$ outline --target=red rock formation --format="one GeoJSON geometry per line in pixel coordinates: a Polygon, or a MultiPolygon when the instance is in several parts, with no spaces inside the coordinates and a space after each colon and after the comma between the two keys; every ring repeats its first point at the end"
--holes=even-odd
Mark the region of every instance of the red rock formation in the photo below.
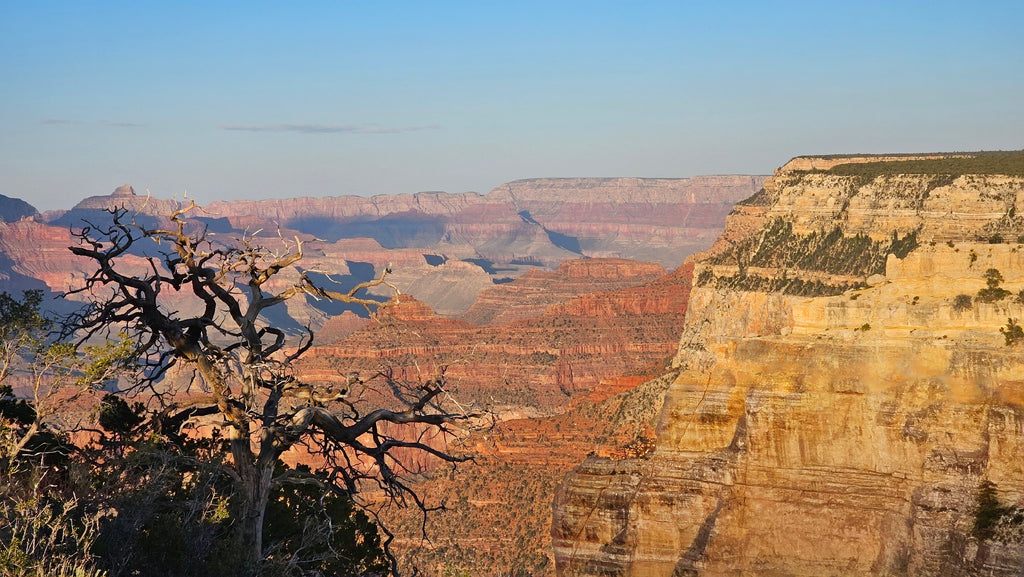
{"type": "Polygon", "coordinates": [[[540,316],[548,307],[582,294],[604,291],[610,291],[651,282],[665,274],[664,268],[654,263],[646,263],[617,259],[578,259],[562,263],[557,271],[550,272],[534,269],[510,283],[495,286],[481,293],[476,303],[460,318],[479,325],[502,325],[515,321],[540,316]]]}
{"type": "Polygon", "coordinates": [[[313,348],[305,358],[301,371],[332,379],[340,371],[357,370],[372,375],[384,365],[414,380],[429,377],[443,366],[453,388],[467,399],[509,411],[520,411],[525,407],[543,413],[562,412],[574,396],[584,394],[605,381],[663,361],[675,350],[687,303],[691,268],[687,267],[642,286],[586,295],[585,284],[601,289],[615,284],[611,279],[601,277],[617,270],[635,272],[634,280],[646,278],[660,266],[644,263],[579,261],[565,265],[558,273],[548,273],[546,285],[532,283],[535,292],[511,292],[505,302],[521,310],[528,310],[526,303],[547,291],[559,296],[540,314],[498,326],[475,326],[463,321],[433,316],[428,306],[407,295],[399,296],[400,304],[380,311],[372,323],[338,342],[313,348]]]}

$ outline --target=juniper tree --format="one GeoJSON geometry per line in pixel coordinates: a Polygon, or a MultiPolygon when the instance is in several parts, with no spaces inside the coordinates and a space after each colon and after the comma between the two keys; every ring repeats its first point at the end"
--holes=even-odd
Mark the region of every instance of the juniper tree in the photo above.
{"type": "Polygon", "coordinates": [[[467,460],[426,439],[453,434],[452,425],[482,416],[448,401],[443,373],[411,385],[394,381],[385,370],[378,375],[388,398],[378,397],[378,406],[368,408],[351,400],[351,389],[365,379],[352,373],[328,383],[304,383],[293,367],[314,342],[311,329],[296,338],[267,320],[267,312],[294,298],[326,299],[375,309],[383,305],[364,291],[383,286],[397,292],[387,279],[390,269],[348,290],[334,290],[314,280],[318,276],[300,268],[304,243],[299,239],[271,238],[281,248],[271,251],[262,240],[248,233],[225,243],[189,216],[201,210],[194,203],[173,213],[164,225],[143,226],[125,209],[112,209],[107,223],[89,223],[73,233],[78,244],[69,248],[74,254],[94,262],[95,270],[71,294],[88,295],[91,305],[71,318],[70,327],[82,342],[114,332],[124,333],[134,345],[141,372],[132,388],[145,391],[160,407],[161,426],[179,427],[206,418],[225,430],[230,445],[231,473],[243,502],[236,524],[245,554],[241,574],[258,575],[266,553],[263,535],[268,499],[274,486],[288,482],[340,489],[353,496],[369,482],[391,502],[411,502],[426,512],[428,508],[407,482],[408,469],[399,454],[426,454],[450,464],[467,460]],[[297,445],[317,454],[318,470],[307,474],[294,469],[274,472],[281,454],[297,445]],[[169,395],[163,380],[173,366],[191,367],[202,390],[191,387],[188,394],[169,395]],[[178,306],[188,300],[193,306],[178,306]]]}

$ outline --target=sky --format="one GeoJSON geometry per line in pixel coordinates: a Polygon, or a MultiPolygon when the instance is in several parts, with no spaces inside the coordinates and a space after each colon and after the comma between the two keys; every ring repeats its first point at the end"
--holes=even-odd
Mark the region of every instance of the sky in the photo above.
{"type": "Polygon", "coordinates": [[[0,0],[0,194],[23,198],[41,210],[69,208],[85,196],[105,194],[126,183],[161,198],[225,199],[392,194],[431,190],[484,192],[518,178],[594,176],[686,177],[705,174],[768,174],[794,155],[1024,149],[1024,3],[1018,0],[965,2],[805,2],[495,1],[430,2],[90,1],[0,0]]]}

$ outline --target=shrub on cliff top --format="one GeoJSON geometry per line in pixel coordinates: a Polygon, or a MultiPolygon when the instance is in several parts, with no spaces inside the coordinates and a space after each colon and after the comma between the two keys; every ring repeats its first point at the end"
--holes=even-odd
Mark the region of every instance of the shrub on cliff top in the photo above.
{"type": "Polygon", "coordinates": [[[962,153],[960,158],[919,159],[840,164],[824,172],[837,175],[873,178],[885,175],[914,174],[958,176],[966,174],[1024,176],[1024,150],[1020,151],[1001,151],[962,153]]]}

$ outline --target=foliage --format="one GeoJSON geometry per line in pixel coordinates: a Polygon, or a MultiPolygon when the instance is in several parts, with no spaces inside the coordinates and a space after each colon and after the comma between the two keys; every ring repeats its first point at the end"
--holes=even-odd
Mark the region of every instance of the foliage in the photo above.
{"type": "Polygon", "coordinates": [[[740,270],[734,278],[713,279],[700,274],[696,280],[696,286],[706,286],[714,282],[719,286],[726,286],[741,290],[759,290],[780,291],[790,294],[814,296],[838,294],[855,287],[857,283],[782,278],[778,279],[767,279],[751,273],[749,269],[757,267],[786,271],[793,270],[832,275],[865,276],[884,273],[887,255],[891,253],[902,259],[918,245],[916,230],[901,237],[894,231],[889,241],[875,241],[863,234],[846,236],[838,225],[829,231],[817,231],[807,234],[794,234],[791,222],[780,218],[772,220],[757,234],[740,241],[729,251],[713,257],[708,264],[717,265],[736,264],[740,270]]]}
{"type": "Polygon", "coordinates": [[[997,521],[1007,510],[998,502],[995,484],[986,480],[980,484],[976,498],[976,510],[973,534],[980,539],[986,539],[992,536],[992,530],[997,521]]]}
{"type": "Polygon", "coordinates": [[[40,457],[65,452],[47,421],[61,406],[70,404],[93,388],[104,384],[119,374],[130,361],[131,346],[124,342],[114,343],[110,341],[86,347],[84,355],[79,355],[72,343],[53,339],[50,334],[55,323],[41,313],[42,291],[24,291],[21,301],[4,292],[0,294],[0,467],[11,469],[22,456],[40,457]],[[25,384],[20,396],[16,396],[13,387],[5,381],[16,372],[25,384]]]}
{"type": "Polygon", "coordinates": [[[881,176],[887,176],[903,174],[943,175],[958,176],[966,174],[1024,176],[1024,151],[984,151],[965,153],[944,153],[944,158],[925,159],[890,160],[886,161],[839,164],[826,171],[830,174],[865,177],[871,179],[881,176]]]}
{"type": "MultiPolygon", "coordinates": [[[[427,509],[406,478],[416,471],[395,453],[426,455],[444,462],[458,463],[469,459],[443,451],[453,423],[484,416],[453,401],[446,390],[443,370],[426,381],[410,383],[394,378],[386,369],[379,372],[380,386],[369,385],[359,374],[345,371],[333,382],[309,383],[300,380],[292,366],[312,345],[312,332],[293,341],[285,329],[268,321],[285,302],[295,297],[333,300],[374,309],[381,303],[359,292],[375,287],[393,287],[386,279],[388,268],[376,279],[342,291],[333,289],[328,274],[296,268],[303,255],[303,242],[279,238],[265,241],[250,234],[233,240],[213,238],[203,226],[189,220],[189,213],[202,210],[194,204],[171,214],[168,229],[141,227],[124,208],[112,210],[110,223],[86,226],[74,234],[79,244],[70,248],[75,255],[91,260],[96,268],[78,291],[96,299],[71,320],[66,334],[76,334],[81,341],[118,332],[131,342],[142,369],[130,391],[149,390],[160,409],[153,419],[153,434],[168,436],[192,428],[192,437],[204,435],[199,425],[223,427],[229,460],[212,451],[193,459],[215,469],[197,469],[177,481],[179,458],[149,464],[168,473],[152,492],[149,485],[139,485],[140,498],[189,490],[197,497],[176,496],[171,503],[210,503],[213,495],[229,495],[223,521],[206,524],[206,509],[172,507],[155,518],[138,521],[147,526],[164,518],[182,524],[187,513],[197,523],[180,547],[168,547],[168,554],[193,548],[192,543],[229,526],[236,547],[230,552],[214,553],[210,563],[223,563],[234,575],[258,575],[268,562],[297,569],[314,548],[276,545],[265,539],[266,519],[274,492],[283,483],[307,483],[320,488],[319,507],[326,507],[325,489],[353,498],[365,484],[373,485],[388,499],[399,504],[413,503],[425,513],[427,509]],[[317,471],[274,470],[280,456],[294,445],[317,454],[317,471]],[[207,396],[184,390],[168,390],[162,379],[176,364],[191,367],[207,396]],[[124,270],[120,256],[128,253],[149,255],[147,271],[124,270]],[[190,307],[166,300],[169,294],[194,300],[190,307]],[[276,275],[285,269],[293,273],[291,284],[276,275]],[[230,479],[230,490],[221,486],[222,479],[230,479]]],[[[320,545],[329,547],[335,538],[329,530],[320,545]]],[[[140,447],[124,448],[142,458],[148,454],[140,447]]],[[[124,407],[111,403],[109,413],[124,414],[124,407]]],[[[128,422],[121,434],[136,429],[128,422]]]]}
{"type": "Polygon", "coordinates": [[[33,496],[13,500],[5,491],[0,493],[0,575],[7,577],[105,577],[106,573],[97,568],[95,561],[88,552],[96,537],[98,527],[95,519],[82,518],[78,501],[73,498],[65,500],[55,499],[49,496],[33,496]]]}
{"type": "Polygon", "coordinates": [[[971,309],[972,305],[972,296],[962,293],[955,296],[953,302],[953,309],[958,312],[962,312],[971,309]]]}
{"type": "MultiPolygon", "coordinates": [[[[389,568],[376,525],[363,511],[355,509],[351,496],[328,488],[326,492],[321,485],[306,483],[281,483],[271,494],[266,513],[266,539],[271,550],[270,564],[293,573],[297,570],[307,572],[318,571],[328,575],[348,575],[385,574],[389,568]]],[[[300,466],[296,472],[312,473],[308,467],[300,466]]],[[[287,468],[280,462],[277,469],[282,475],[287,468]]]]}
{"type": "Polygon", "coordinates": [[[988,268],[983,276],[986,281],[986,288],[980,289],[976,296],[976,300],[980,302],[991,303],[1000,301],[1012,294],[1008,290],[1004,289],[999,286],[1004,279],[1000,272],[994,268],[988,268]]]}
{"type": "Polygon", "coordinates": [[[1018,507],[1002,505],[998,499],[996,484],[986,480],[979,485],[976,501],[975,519],[972,532],[974,536],[980,540],[991,540],[1007,543],[1024,543],[1024,510],[1018,507]]]}
{"type": "Polygon", "coordinates": [[[802,296],[832,296],[841,294],[851,289],[864,288],[864,284],[859,282],[843,283],[825,283],[819,280],[805,280],[798,278],[782,278],[765,277],[757,275],[735,275],[731,277],[711,277],[716,286],[728,288],[733,290],[767,292],[780,292],[786,294],[802,296]]]}
{"type": "MultiPolygon", "coordinates": [[[[237,560],[243,558],[243,545],[232,531],[241,501],[225,465],[224,439],[218,434],[195,438],[174,433],[162,434],[150,427],[159,427],[159,418],[142,420],[148,415],[140,403],[130,404],[115,395],[107,395],[98,414],[103,433],[92,446],[78,448],[59,468],[40,463],[28,464],[0,478],[0,575],[78,577],[118,577],[130,575],[160,575],[164,577],[196,577],[238,574],[237,560]]],[[[384,574],[388,569],[375,524],[353,506],[352,500],[342,493],[325,494],[310,485],[282,485],[275,490],[267,511],[272,557],[263,574],[298,575],[329,575],[384,574]]]]}
{"type": "Polygon", "coordinates": [[[1024,341],[1024,328],[1017,324],[1015,319],[1009,318],[1005,327],[1001,327],[999,330],[1004,336],[1006,346],[1013,346],[1022,341],[1024,341]]]}

